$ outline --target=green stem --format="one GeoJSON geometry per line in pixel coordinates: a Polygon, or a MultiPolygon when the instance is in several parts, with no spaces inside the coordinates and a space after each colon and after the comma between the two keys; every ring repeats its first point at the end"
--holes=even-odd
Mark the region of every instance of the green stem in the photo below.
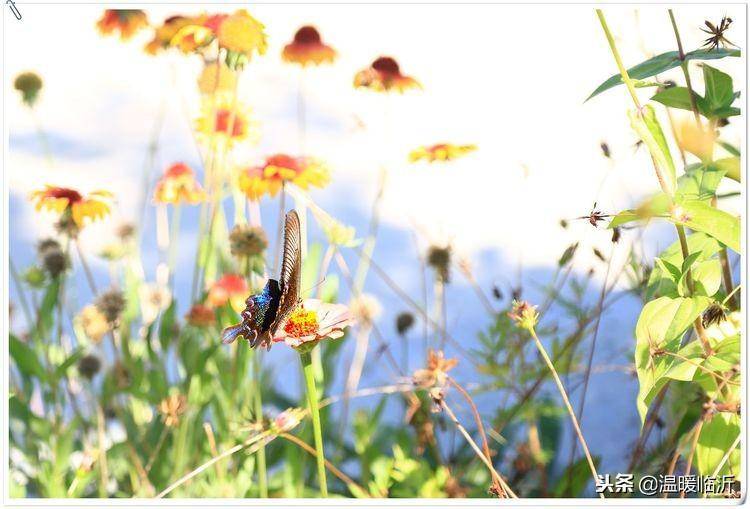
{"type": "MultiPolygon", "coordinates": [[[[599,478],[594,462],[590,453],[578,421],[563,384],[553,364],[544,347],[538,337],[533,327],[528,329],[535,342],[537,348],[544,360],[553,377],[570,417],[572,424],[583,449],[590,470],[595,483],[596,484],[599,478]]],[[[604,494],[599,493],[600,498],[604,498],[604,494]]]]}
{"type": "Polygon", "coordinates": [[[603,13],[601,9],[596,9],[596,13],[603,29],[619,71],[621,75],[622,80],[626,86],[638,110],[640,110],[641,106],[636,93],[634,84],[622,62],[619,52],[616,47],[614,39],[608,27],[603,13]]]}
{"type": "MultiPolygon", "coordinates": [[[[255,406],[256,421],[262,425],[263,416],[262,412],[261,375],[260,351],[256,349],[253,353],[253,371],[255,394],[254,402],[255,406]]],[[[258,469],[259,494],[261,498],[268,498],[267,471],[266,463],[265,446],[262,441],[257,451],[258,469]]]]}
{"type": "Polygon", "coordinates": [[[313,425],[314,439],[316,454],[320,491],[322,497],[327,498],[328,494],[326,478],[325,458],[323,448],[323,444],[319,408],[319,403],[314,373],[314,369],[310,353],[309,351],[300,354],[301,361],[303,368],[308,396],[308,404],[313,425]]]}
{"type": "Polygon", "coordinates": [[[682,44],[680,35],[672,9],[668,9],[668,12],[675,36],[678,47],[679,58],[681,62],[681,68],[686,81],[686,86],[688,90],[692,110],[698,127],[702,129],[702,125],[697,105],[695,93],[693,90],[689,73],[687,61],[685,59],[685,55],[682,44]]]}
{"type": "Polygon", "coordinates": [[[178,239],[179,235],[181,212],[181,205],[178,203],[173,206],[172,221],[169,242],[168,267],[169,273],[169,278],[174,285],[174,273],[176,261],[178,239]]]}

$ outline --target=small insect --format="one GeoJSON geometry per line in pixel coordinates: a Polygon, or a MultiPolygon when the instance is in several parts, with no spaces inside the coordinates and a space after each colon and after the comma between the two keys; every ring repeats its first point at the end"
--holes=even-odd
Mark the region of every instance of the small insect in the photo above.
{"type": "Polygon", "coordinates": [[[492,293],[493,297],[497,300],[502,300],[504,296],[502,291],[498,285],[493,285],[492,289],[492,293]]]}
{"type": "Polygon", "coordinates": [[[599,221],[603,221],[607,218],[612,217],[612,215],[602,213],[602,212],[597,209],[597,203],[595,202],[590,213],[586,216],[582,216],[575,218],[576,220],[587,219],[592,226],[597,227],[599,221]]]}
{"type": "Polygon", "coordinates": [[[260,345],[270,349],[273,337],[284,324],[291,313],[300,304],[301,263],[300,222],[296,211],[292,210],[286,215],[284,233],[282,266],[279,280],[269,279],[261,293],[249,296],[246,301],[246,308],[241,312],[242,321],[235,325],[225,328],[221,335],[223,344],[233,343],[239,336],[248,340],[251,349],[260,345]]]}
{"type": "Polygon", "coordinates": [[[710,35],[704,42],[703,46],[708,48],[708,51],[721,47],[731,46],[736,47],[736,45],[727,39],[724,34],[729,28],[733,20],[725,15],[721,20],[717,26],[706,20],[704,23],[708,29],[701,27],[702,31],[710,35]]]}

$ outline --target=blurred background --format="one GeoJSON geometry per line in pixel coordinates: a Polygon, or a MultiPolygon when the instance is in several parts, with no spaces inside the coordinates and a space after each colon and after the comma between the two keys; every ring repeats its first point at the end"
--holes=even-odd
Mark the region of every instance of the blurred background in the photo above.
{"type": "MultiPolygon", "coordinates": [[[[630,207],[656,188],[648,153],[638,147],[625,115],[631,104],[625,88],[616,88],[585,103],[593,88],[617,71],[592,7],[544,5],[255,5],[251,13],[267,26],[269,51],[249,64],[239,83],[239,97],[251,107],[262,129],[258,144],[240,147],[233,156],[237,163],[258,163],[273,152],[300,154],[296,123],[300,68],[281,62],[281,51],[302,24],[313,24],[340,55],[335,64],[309,69],[304,83],[307,112],[306,152],[329,163],[332,183],[310,194],[321,207],[365,237],[378,184],[379,164],[387,164],[390,171],[382,202],[382,222],[373,258],[410,295],[422,296],[420,258],[430,245],[451,245],[458,259],[469,261],[478,284],[488,296],[496,286],[507,300],[515,288],[528,300],[539,303],[566,247],[580,241],[572,277],[593,273],[582,300],[596,304],[607,270],[592,248],[613,257],[609,283],[625,262],[632,242],[647,260],[674,241],[671,228],[648,227],[641,238],[628,231],[616,246],[610,242],[612,232],[579,219],[562,228],[559,221],[587,215],[594,205],[606,214],[630,207]],[[424,90],[386,96],[352,88],[353,75],[383,54],[397,58],[403,72],[419,80],[424,90]],[[441,142],[476,144],[479,150],[452,163],[437,165],[408,163],[408,153],[417,147],[441,142]],[[610,148],[610,157],[603,156],[602,142],[610,148]]],[[[9,256],[21,269],[34,262],[36,240],[53,233],[53,217],[35,213],[27,195],[45,184],[115,192],[116,203],[112,216],[85,229],[80,238],[97,278],[107,278],[108,264],[94,255],[113,239],[116,225],[137,219],[142,202],[146,200],[142,254],[146,280],[154,280],[157,262],[155,209],[149,205],[155,181],[168,166],[181,160],[203,174],[191,129],[201,107],[195,82],[202,66],[198,58],[167,52],[152,57],[142,51],[150,35],[141,33],[128,42],[100,36],[95,26],[103,11],[101,6],[21,4],[22,21],[5,16],[5,107],[9,144],[5,177],[9,193],[9,256]],[[19,102],[12,78],[31,69],[44,79],[44,87],[33,114],[19,102]],[[143,180],[144,162],[153,139],[156,147],[153,173],[143,180]],[[37,129],[44,131],[52,158],[47,159],[37,129]]],[[[583,425],[591,450],[601,458],[601,472],[624,472],[640,423],[634,402],[638,384],[632,369],[633,330],[642,301],[626,294],[603,315],[583,425]]],[[[676,47],[665,7],[634,8],[612,5],[605,9],[626,66],[676,47]]],[[[447,302],[449,332],[467,349],[476,348],[477,334],[490,324],[473,287],[457,272],[451,279],[447,302]]],[[[706,37],[698,27],[727,15],[735,21],[729,39],[745,48],[745,9],[739,5],[681,5],[675,12],[686,49],[697,49],[706,37]]],[[[178,254],[175,294],[180,316],[185,315],[193,263],[198,208],[184,209],[178,254]]],[[[382,312],[377,321],[395,351],[400,351],[393,321],[408,306],[372,273],[364,288],[381,302],[382,312]]],[[[298,371],[292,351],[276,347],[264,359],[279,390],[297,396],[299,383],[289,383],[288,370],[298,371]]],[[[394,382],[380,366],[376,343],[371,344],[361,387],[394,382]]],[[[201,6],[172,4],[145,9],[154,24],[173,14],[198,14],[201,6]]],[[[75,311],[92,299],[84,277],[79,273],[70,288],[68,307],[75,311]]],[[[723,59],[716,66],[735,77],[735,88],[745,90],[744,59],[723,59]]],[[[424,364],[419,326],[408,348],[410,372],[424,364]]],[[[724,140],[741,147],[745,119],[737,118],[721,132],[724,140]]],[[[470,362],[455,368],[456,378],[471,383],[481,382],[470,362]]],[[[265,198],[260,207],[272,232],[278,203],[265,198]]],[[[482,411],[491,414],[500,403],[491,393],[477,397],[482,411]]],[[[544,321],[565,325],[565,310],[553,305],[544,321]]],[[[723,204],[738,214],[745,203],[739,196],[723,204]]],[[[352,357],[353,340],[343,345],[342,360],[352,357]]],[[[682,80],[679,68],[659,77],[682,80]]],[[[324,238],[311,222],[310,241],[324,238]]],[[[11,328],[23,328],[23,317],[16,313],[11,328]]],[[[569,451],[571,434],[565,433],[561,451],[569,451]]],[[[344,250],[343,256],[354,266],[358,257],[344,250]]],[[[625,291],[627,280],[618,281],[615,293],[625,291]]],[[[341,390],[344,374],[338,374],[334,386],[341,390]]],[[[215,3],[211,11],[235,10],[215,3]]],[[[349,299],[344,284],[339,300],[349,299]]],[[[694,87],[704,88],[696,72],[694,87]]]]}

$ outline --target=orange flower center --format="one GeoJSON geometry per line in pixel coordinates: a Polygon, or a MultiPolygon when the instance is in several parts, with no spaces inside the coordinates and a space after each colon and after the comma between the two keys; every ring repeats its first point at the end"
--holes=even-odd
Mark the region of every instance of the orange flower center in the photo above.
{"type": "Polygon", "coordinates": [[[290,336],[297,338],[315,334],[319,328],[319,324],[316,312],[307,310],[301,308],[298,308],[291,314],[284,327],[284,331],[290,336]]]}
{"type": "Polygon", "coordinates": [[[231,136],[234,137],[241,136],[244,132],[244,119],[238,113],[225,109],[219,109],[216,113],[216,119],[215,128],[216,132],[227,133],[229,132],[229,127],[230,123],[233,123],[231,136]]]}

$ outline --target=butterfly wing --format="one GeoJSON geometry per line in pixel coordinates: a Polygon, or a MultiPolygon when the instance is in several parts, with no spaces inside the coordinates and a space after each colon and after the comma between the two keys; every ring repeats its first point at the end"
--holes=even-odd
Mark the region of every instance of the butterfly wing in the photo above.
{"type": "Polygon", "coordinates": [[[299,218],[296,211],[292,210],[286,215],[284,235],[283,258],[279,283],[281,294],[277,313],[274,321],[271,325],[269,332],[273,336],[285,322],[289,315],[299,304],[301,280],[301,239],[299,218]]]}

